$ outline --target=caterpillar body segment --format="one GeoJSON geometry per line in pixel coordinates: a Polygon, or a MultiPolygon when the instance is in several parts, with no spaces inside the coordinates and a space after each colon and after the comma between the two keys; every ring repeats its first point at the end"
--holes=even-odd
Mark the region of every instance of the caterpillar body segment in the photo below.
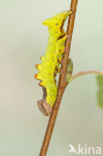
{"type": "Polygon", "coordinates": [[[49,36],[48,40],[48,44],[45,55],[41,57],[41,64],[37,65],[36,66],[37,70],[38,68],[38,72],[39,73],[35,74],[35,78],[39,80],[41,80],[40,81],[39,85],[43,87],[43,100],[38,101],[38,104],[39,108],[44,115],[48,115],[51,113],[53,105],[54,105],[57,95],[57,91],[56,76],[57,74],[60,70],[60,66],[65,48],[65,44],[67,37],[66,33],[65,33],[63,28],[64,24],[64,23],[69,15],[71,14],[71,11],[67,11],[60,13],[49,19],[45,20],[42,24],[47,26],[48,28],[49,36]]]}

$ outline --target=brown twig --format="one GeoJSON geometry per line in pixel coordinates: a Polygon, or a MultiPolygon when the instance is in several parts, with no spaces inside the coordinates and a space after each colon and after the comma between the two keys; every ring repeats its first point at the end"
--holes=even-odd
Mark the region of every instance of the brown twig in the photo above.
{"type": "Polygon", "coordinates": [[[61,72],[59,80],[58,91],[58,93],[56,101],[54,105],[52,113],[51,113],[47,128],[44,139],[41,150],[39,156],[46,156],[46,155],[50,142],[53,130],[57,116],[59,108],[63,94],[66,87],[67,86],[66,77],[68,63],[68,59],[70,52],[71,42],[72,36],[74,25],[75,17],[77,6],[78,0],[71,0],[71,6],[70,10],[72,11],[72,15],[70,15],[70,17],[68,21],[67,31],[68,37],[67,41],[66,42],[66,46],[63,59],[62,64],[61,72]]]}

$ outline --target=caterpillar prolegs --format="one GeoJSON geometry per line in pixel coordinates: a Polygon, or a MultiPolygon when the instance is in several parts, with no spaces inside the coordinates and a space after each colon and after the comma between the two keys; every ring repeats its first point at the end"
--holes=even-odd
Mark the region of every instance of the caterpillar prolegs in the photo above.
{"type": "Polygon", "coordinates": [[[41,64],[37,65],[36,66],[37,70],[38,68],[38,72],[34,77],[40,81],[39,85],[43,88],[43,99],[39,101],[38,100],[38,105],[40,110],[44,115],[48,115],[51,113],[53,105],[54,105],[57,95],[57,89],[56,78],[57,72],[58,74],[60,70],[60,66],[62,59],[65,47],[65,43],[67,38],[67,36],[63,29],[64,23],[69,15],[71,14],[71,11],[67,11],[60,13],[49,19],[45,20],[42,24],[47,26],[48,28],[49,33],[48,44],[45,55],[41,57],[41,64]]]}

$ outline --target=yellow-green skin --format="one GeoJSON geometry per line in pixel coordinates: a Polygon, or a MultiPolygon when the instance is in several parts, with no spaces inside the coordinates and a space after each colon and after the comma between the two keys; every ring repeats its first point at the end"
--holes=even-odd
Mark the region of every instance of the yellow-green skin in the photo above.
{"type": "Polygon", "coordinates": [[[37,75],[36,73],[36,78],[40,80],[40,85],[46,88],[46,99],[45,99],[47,103],[49,103],[52,107],[55,102],[57,95],[57,86],[55,81],[55,77],[54,74],[56,75],[59,70],[60,63],[62,59],[63,54],[65,47],[65,42],[67,37],[65,31],[64,33],[63,27],[64,23],[67,18],[71,13],[71,11],[66,11],[61,13],[60,13],[53,17],[44,21],[43,24],[44,25],[48,26],[49,35],[48,44],[46,51],[46,52],[45,56],[41,57],[41,64],[38,65],[37,68],[39,71],[37,75]]]}

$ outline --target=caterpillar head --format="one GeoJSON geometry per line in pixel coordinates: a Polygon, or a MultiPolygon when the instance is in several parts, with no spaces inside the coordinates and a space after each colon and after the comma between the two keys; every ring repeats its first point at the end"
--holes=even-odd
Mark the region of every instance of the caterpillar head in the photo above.
{"type": "Polygon", "coordinates": [[[47,103],[45,99],[41,99],[43,100],[38,101],[38,106],[40,111],[46,116],[50,115],[50,114],[52,111],[52,106],[51,105],[47,103]]]}
{"type": "Polygon", "coordinates": [[[42,24],[48,26],[49,32],[53,34],[54,32],[56,36],[56,33],[60,33],[65,31],[63,29],[64,23],[69,15],[73,12],[69,11],[66,11],[61,13],[60,13],[51,18],[44,21],[43,22],[42,24]]]}

